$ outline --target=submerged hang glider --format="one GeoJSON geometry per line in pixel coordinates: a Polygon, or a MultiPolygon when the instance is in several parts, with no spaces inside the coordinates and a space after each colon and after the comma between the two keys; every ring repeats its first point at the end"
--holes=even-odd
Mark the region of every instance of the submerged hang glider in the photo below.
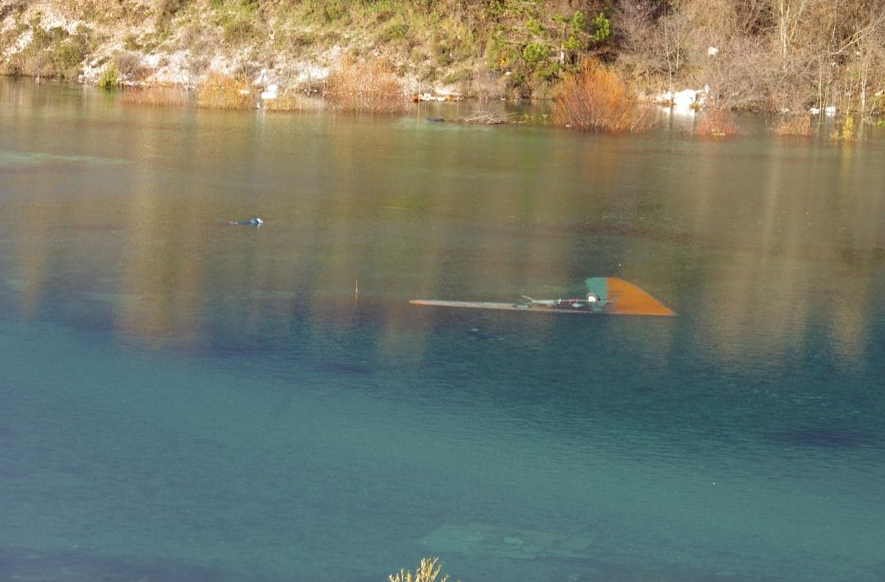
{"type": "Polygon", "coordinates": [[[521,302],[495,302],[428,300],[421,299],[409,301],[414,305],[469,308],[581,314],[642,315],[671,316],[676,314],[643,290],[619,278],[613,277],[593,277],[585,280],[587,295],[581,298],[565,299],[534,299],[524,295],[521,302]]]}

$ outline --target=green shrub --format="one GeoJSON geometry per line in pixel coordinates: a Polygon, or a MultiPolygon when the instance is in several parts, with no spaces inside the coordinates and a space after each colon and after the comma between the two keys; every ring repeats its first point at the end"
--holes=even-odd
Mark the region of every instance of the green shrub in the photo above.
{"type": "Polygon", "coordinates": [[[388,43],[405,39],[408,31],[408,28],[406,24],[402,22],[393,22],[384,28],[379,35],[379,39],[383,42],[388,43]]]}
{"type": "Polygon", "coordinates": [[[454,60],[448,45],[447,41],[444,39],[437,42],[433,45],[433,52],[437,64],[444,66],[451,64],[454,60]]]}
{"type": "Polygon", "coordinates": [[[593,28],[592,38],[595,42],[600,43],[610,38],[611,34],[610,22],[603,12],[600,12],[596,17],[592,19],[591,24],[593,28]]]}
{"type": "Polygon", "coordinates": [[[222,28],[224,39],[228,42],[234,44],[242,44],[256,36],[257,30],[253,24],[246,20],[236,19],[224,24],[222,28]]]}
{"type": "MultiPolygon", "coordinates": [[[[36,17],[31,23],[32,37],[28,48],[35,50],[42,50],[47,48],[52,45],[53,35],[49,30],[43,29],[40,25],[40,20],[36,17]]],[[[54,30],[63,30],[56,26],[54,30]]]]}
{"type": "Polygon", "coordinates": [[[539,36],[543,35],[545,31],[544,27],[534,18],[530,18],[526,24],[526,28],[533,34],[539,36]]]}
{"type": "Polygon", "coordinates": [[[549,48],[538,42],[533,42],[526,45],[522,51],[522,55],[525,65],[530,69],[534,69],[540,64],[549,59],[549,48]]]}
{"type": "Polygon", "coordinates": [[[458,69],[447,74],[443,79],[443,83],[450,85],[470,81],[470,74],[469,70],[463,69],[458,69]]]}
{"type": "Polygon", "coordinates": [[[70,34],[61,27],[41,28],[39,18],[34,18],[27,24],[20,25],[16,30],[16,38],[26,30],[31,29],[31,42],[20,51],[9,56],[5,68],[6,73],[51,77],[67,80],[73,79],[78,76],[82,62],[94,47],[91,29],[82,25],[78,26],[74,34],[70,34]]]}
{"type": "Polygon", "coordinates": [[[323,9],[323,17],[328,23],[339,21],[346,13],[346,8],[338,1],[328,3],[323,9]]]}
{"type": "Polygon", "coordinates": [[[64,80],[70,80],[76,77],[79,73],[79,66],[85,57],[85,52],[81,42],[75,39],[69,39],[54,46],[50,58],[52,62],[55,77],[64,80]]]}
{"type": "Polygon", "coordinates": [[[104,69],[97,83],[97,85],[101,88],[109,91],[115,89],[118,83],[118,76],[117,71],[114,65],[110,65],[104,69]]]}

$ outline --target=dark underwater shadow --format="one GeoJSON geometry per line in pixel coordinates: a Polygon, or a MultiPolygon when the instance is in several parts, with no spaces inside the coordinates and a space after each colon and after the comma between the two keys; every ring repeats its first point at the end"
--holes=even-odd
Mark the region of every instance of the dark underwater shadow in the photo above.
{"type": "Polygon", "coordinates": [[[166,563],[157,565],[130,562],[121,558],[91,556],[65,551],[55,552],[24,550],[9,550],[5,549],[0,552],[0,573],[4,581],[27,582],[131,582],[154,580],[166,582],[219,582],[231,580],[230,576],[215,570],[191,565],[166,563]]]}
{"type": "Polygon", "coordinates": [[[292,582],[285,579],[259,574],[243,574],[174,561],[151,562],[124,558],[92,555],[68,551],[56,552],[0,548],[0,579],[4,582],[292,582]]]}
{"type": "Polygon", "coordinates": [[[794,447],[844,449],[851,449],[865,447],[882,447],[882,441],[873,435],[853,427],[821,426],[805,426],[784,429],[775,431],[768,434],[768,438],[777,444],[794,447]]]}

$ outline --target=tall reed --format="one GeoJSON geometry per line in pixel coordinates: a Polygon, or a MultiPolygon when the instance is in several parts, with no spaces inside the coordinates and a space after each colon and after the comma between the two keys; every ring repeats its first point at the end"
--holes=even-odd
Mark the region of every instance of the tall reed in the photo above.
{"type": "Polygon", "coordinates": [[[346,112],[380,114],[387,113],[398,113],[404,111],[409,103],[405,96],[402,83],[389,64],[376,60],[370,61],[347,61],[330,71],[323,94],[333,109],[346,112]]]}
{"type": "Polygon", "coordinates": [[[180,87],[160,86],[149,86],[147,87],[124,87],[122,91],[120,99],[122,103],[129,105],[168,106],[183,106],[193,104],[193,95],[185,89],[180,87]]]}

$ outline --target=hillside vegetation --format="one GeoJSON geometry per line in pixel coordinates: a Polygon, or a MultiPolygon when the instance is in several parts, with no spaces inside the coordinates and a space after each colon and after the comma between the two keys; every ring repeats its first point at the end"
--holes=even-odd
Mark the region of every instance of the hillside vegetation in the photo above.
{"type": "Polygon", "coordinates": [[[882,108],[885,85],[885,0],[450,0],[0,0],[0,73],[115,85],[120,82],[197,86],[220,75],[244,84],[277,85],[282,93],[323,91],[331,75],[361,74],[367,63],[395,77],[402,96],[432,92],[484,98],[549,97],[590,58],[613,70],[637,92],[652,95],[685,88],[700,89],[717,108],[779,111],[834,106],[840,110],[873,115],[882,108]]]}

